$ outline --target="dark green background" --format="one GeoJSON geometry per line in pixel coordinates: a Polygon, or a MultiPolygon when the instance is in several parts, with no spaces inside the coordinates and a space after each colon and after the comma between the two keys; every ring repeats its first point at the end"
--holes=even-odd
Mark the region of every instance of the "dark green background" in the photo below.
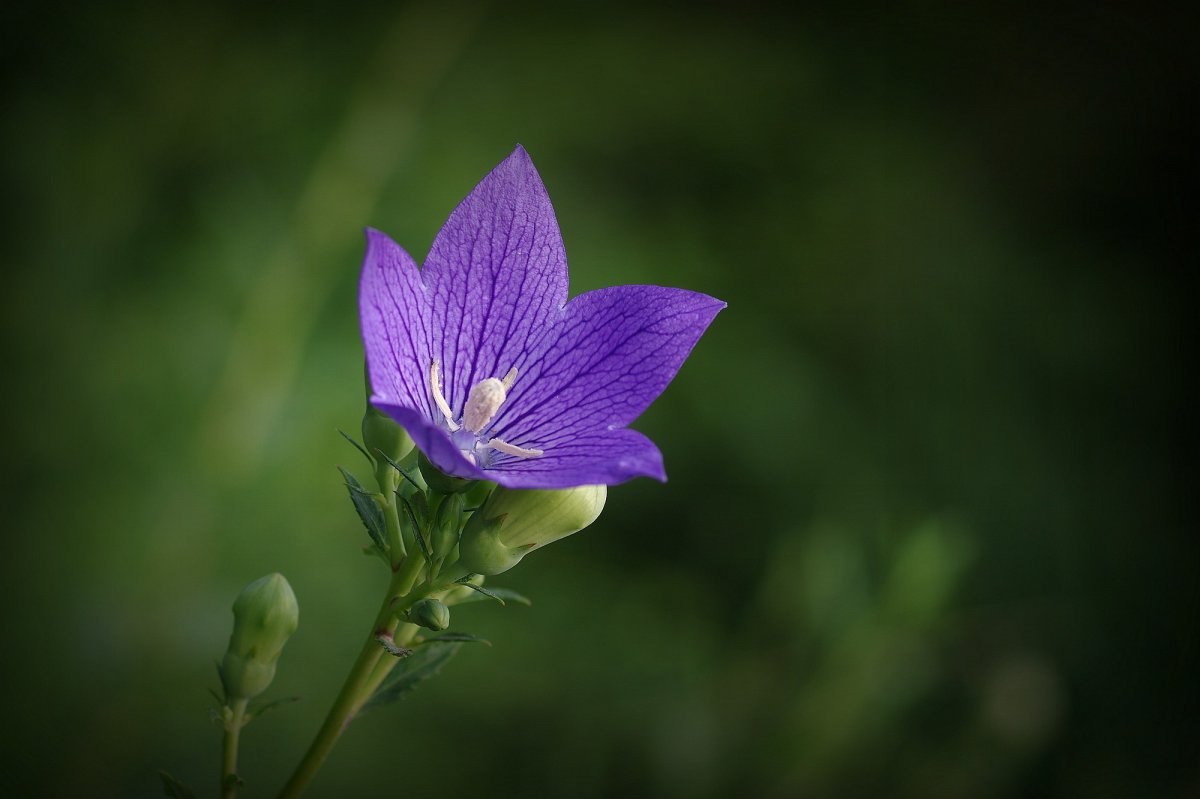
{"type": "Polygon", "coordinates": [[[364,225],[384,229],[420,258],[453,205],[519,141],[534,157],[557,209],[571,263],[573,291],[643,281],[702,290],[730,303],[664,396],[635,424],[664,450],[670,483],[640,480],[613,490],[596,526],[531,558],[497,582],[533,596],[532,609],[472,605],[455,613],[455,627],[488,636],[495,647],[469,649],[405,703],[356,721],[314,786],[313,796],[672,797],[1187,797],[1198,792],[1194,401],[1184,390],[1194,366],[1183,342],[1195,296],[1195,171],[1193,30],[1165,13],[922,2],[783,15],[764,5],[705,4],[673,11],[572,3],[537,10],[504,4],[322,8],[310,2],[241,7],[191,3],[6,5],[0,13],[4,280],[0,335],[3,374],[4,795],[156,796],[158,767],[214,795],[219,732],[206,716],[238,589],[274,569],[294,584],[303,613],[270,693],[304,700],[250,726],[243,737],[244,797],[272,796],[306,745],[368,626],[387,576],[357,551],[366,542],[333,466],[357,461],[335,429],[356,429],[363,399],[355,299],[364,225]]]}

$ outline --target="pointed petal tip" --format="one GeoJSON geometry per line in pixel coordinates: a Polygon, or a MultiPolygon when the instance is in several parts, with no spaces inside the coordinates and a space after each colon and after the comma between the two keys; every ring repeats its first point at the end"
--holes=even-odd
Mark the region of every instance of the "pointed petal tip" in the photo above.
{"type": "Polygon", "coordinates": [[[518,143],[507,157],[496,166],[493,172],[506,171],[532,173],[540,181],[540,177],[531,157],[526,149],[518,143]]]}

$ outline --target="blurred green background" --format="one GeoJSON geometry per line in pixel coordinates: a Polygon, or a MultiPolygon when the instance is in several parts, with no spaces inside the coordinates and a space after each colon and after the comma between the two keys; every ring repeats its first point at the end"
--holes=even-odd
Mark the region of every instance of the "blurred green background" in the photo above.
{"type": "Polygon", "coordinates": [[[239,587],[274,569],[286,573],[301,601],[301,627],[285,652],[271,695],[304,697],[243,734],[244,796],[272,796],[302,753],[353,657],[387,580],[357,549],[367,542],[333,467],[359,465],[336,429],[356,430],[362,405],[356,287],[365,225],[380,227],[420,258],[453,205],[519,141],[533,154],[555,204],[571,261],[572,292],[643,281],[702,290],[729,303],[669,390],[635,425],[661,445],[671,482],[636,481],[613,490],[601,521],[496,581],[534,597],[532,609],[474,604],[455,613],[456,627],[491,638],[494,648],[470,648],[404,703],[357,720],[314,785],[313,796],[674,797],[1174,797],[1200,794],[1196,618],[1194,403],[1184,389],[1194,365],[1184,342],[1195,293],[1195,218],[1182,199],[1195,185],[1193,28],[1153,11],[926,2],[779,13],[768,6],[421,5],[12,4],[0,10],[4,281],[2,302],[4,551],[2,791],[7,796],[157,796],[159,767],[214,796],[220,731],[206,716],[239,587]]]}

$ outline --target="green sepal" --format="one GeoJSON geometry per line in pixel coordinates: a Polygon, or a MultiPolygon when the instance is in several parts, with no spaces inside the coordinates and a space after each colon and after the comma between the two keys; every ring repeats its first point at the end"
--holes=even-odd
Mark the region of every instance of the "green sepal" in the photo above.
{"type": "Polygon", "coordinates": [[[352,502],[367,532],[371,539],[381,552],[386,552],[388,548],[386,541],[386,526],[382,510],[372,494],[366,490],[352,474],[342,467],[337,466],[343,476],[352,502]]]}
{"type": "Polygon", "coordinates": [[[196,799],[196,794],[189,788],[164,770],[160,770],[158,774],[162,783],[163,795],[177,799],[196,799]]]}
{"type": "Polygon", "coordinates": [[[360,712],[390,704],[416,688],[419,684],[437,675],[441,669],[458,651],[462,644],[458,642],[444,642],[443,645],[433,646],[427,644],[420,647],[395,667],[360,712]]]}
{"type": "MultiPolygon", "coordinates": [[[[529,598],[513,590],[504,588],[488,588],[487,591],[473,594],[457,600],[454,604],[458,605],[481,601],[485,601],[489,598],[499,598],[506,601],[527,606],[531,606],[532,602],[529,598]],[[484,596],[484,592],[489,596],[484,596]]],[[[479,590],[479,586],[469,585],[468,587],[479,590]]]]}

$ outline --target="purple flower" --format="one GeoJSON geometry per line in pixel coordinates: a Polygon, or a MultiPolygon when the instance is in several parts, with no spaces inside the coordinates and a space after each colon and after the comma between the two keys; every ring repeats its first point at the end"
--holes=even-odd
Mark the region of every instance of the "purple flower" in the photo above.
{"type": "Polygon", "coordinates": [[[370,229],[360,288],[360,314],[374,405],[402,425],[433,464],[448,474],[493,481],[510,488],[563,488],[587,484],[614,484],[642,475],[666,480],[660,451],[647,437],[626,427],[662,392],[724,303],[701,293],[654,286],[618,286],[585,293],[567,302],[567,266],[562,239],[548,195],[528,154],[520,147],[483,179],[455,210],[439,232],[422,268],[385,234],[370,229]]]}

